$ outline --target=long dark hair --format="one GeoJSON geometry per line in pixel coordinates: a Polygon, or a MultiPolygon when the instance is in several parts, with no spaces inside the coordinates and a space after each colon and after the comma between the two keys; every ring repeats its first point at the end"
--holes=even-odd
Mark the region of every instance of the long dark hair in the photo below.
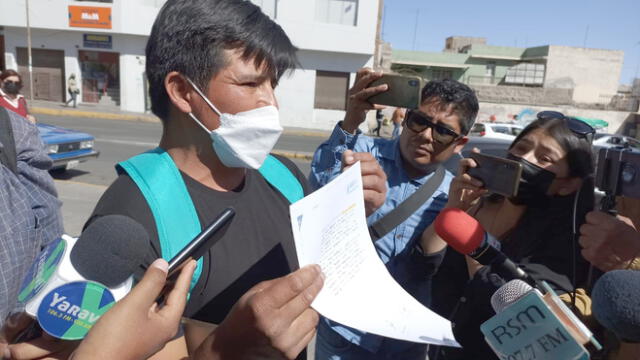
{"type": "Polygon", "coordinates": [[[588,263],[582,257],[576,244],[575,233],[584,222],[586,214],[593,209],[595,200],[594,195],[594,160],[591,143],[583,136],[575,133],[568,127],[566,119],[538,119],[527,126],[511,144],[510,149],[528,134],[535,130],[541,129],[547,134],[556,140],[566,153],[570,176],[583,179],[582,186],[576,193],[565,196],[554,196],[545,208],[527,208],[520,221],[504,241],[504,252],[516,261],[536,263],[544,265],[557,273],[567,276],[577,288],[585,285],[588,271],[588,263]]]}

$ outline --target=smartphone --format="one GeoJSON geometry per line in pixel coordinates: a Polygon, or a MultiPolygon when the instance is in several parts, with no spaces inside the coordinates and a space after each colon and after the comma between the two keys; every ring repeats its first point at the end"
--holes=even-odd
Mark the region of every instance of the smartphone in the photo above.
{"type": "Polygon", "coordinates": [[[196,260],[203,256],[212,246],[220,240],[222,236],[221,230],[231,221],[235,214],[234,208],[228,207],[222,213],[217,216],[215,220],[204,229],[177,254],[169,261],[168,274],[167,278],[170,279],[178,274],[183,265],[190,259],[194,259],[196,260]]]}
{"type": "Polygon", "coordinates": [[[477,167],[468,169],[468,174],[477,179],[483,182],[483,186],[491,192],[499,194],[508,197],[512,197],[517,195],[520,179],[522,172],[522,164],[515,161],[504,158],[474,152],[469,155],[477,163],[477,167]]]}
{"type": "Polygon", "coordinates": [[[416,76],[410,76],[395,74],[383,74],[381,78],[376,80],[369,84],[369,88],[384,84],[388,84],[388,90],[370,97],[368,101],[373,104],[386,105],[411,109],[416,109],[420,104],[421,90],[423,86],[423,79],[416,76]]]}
{"type": "Polygon", "coordinates": [[[618,147],[600,149],[597,155],[597,161],[596,180],[595,184],[598,189],[610,195],[617,196],[622,196],[636,199],[640,198],[640,151],[630,148],[618,147]]]}

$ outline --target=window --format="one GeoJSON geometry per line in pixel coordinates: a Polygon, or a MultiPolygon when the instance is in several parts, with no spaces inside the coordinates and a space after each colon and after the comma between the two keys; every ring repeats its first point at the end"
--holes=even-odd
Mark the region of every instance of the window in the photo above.
{"type": "Polygon", "coordinates": [[[348,92],[349,77],[350,73],[326,71],[317,70],[316,73],[315,100],[314,107],[320,109],[346,110],[347,90],[348,92]]]}
{"type": "Polygon", "coordinates": [[[504,126],[492,126],[492,130],[497,133],[505,134],[510,135],[510,130],[508,127],[504,126]]]}
{"type": "Polygon", "coordinates": [[[484,125],[482,124],[476,123],[476,125],[475,123],[470,131],[470,135],[479,135],[485,131],[484,125]]]}
{"type": "Polygon", "coordinates": [[[325,23],[345,25],[356,26],[357,24],[358,4],[358,0],[316,0],[316,8],[315,17],[316,21],[325,23]]]}
{"type": "Polygon", "coordinates": [[[437,80],[452,79],[452,71],[450,70],[433,70],[432,73],[432,80],[437,80]]]}
{"type": "Polygon", "coordinates": [[[98,2],[109,3],[113,3],[113,0],[74,0],[77,1],[85,1],[98,2]]]}
{"type": "Polygon", "coordinates": [[[520,134],[520,131],[521,133],[523,129],[519,127],[511,127],[511,135],[512,135],[516,136],[520,134]]]}
{"type": "Polygon", "coordinates": [[[277,10],[278,0],[251,0],[251,2],[260,7],[263,13],[264,13],[272,19],[276,19],[277,14],[277,10]]]}
{"type": "Polygon", "coordinates": [[[490,77],[494,77],[495,75],[496,66],[495,62],[488,62],[486,65],[485,76],[490,77]]]}

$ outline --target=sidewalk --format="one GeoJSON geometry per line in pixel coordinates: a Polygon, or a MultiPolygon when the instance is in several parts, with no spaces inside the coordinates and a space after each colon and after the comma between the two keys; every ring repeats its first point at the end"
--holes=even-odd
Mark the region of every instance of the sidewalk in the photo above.
{"type": "MultiPolygon", "coordinates": [[[[77,108],[68,107],[61,103],[38,100],[29,101],[29,109],[31,114],[43,114],[55,116],[63,116],[104,119],[113,120],[138,121],[160,123],[160,119],[151,113],[142,113],[121,111],[118,107],[106,106],[95,104],[80,103],[77,108]]],[[[283,132],[289,135],[329,138],[331,131],[309,129],[294,127],[286,127],[283,132]]]]}
{"type": "MultiPolygon", "coordinates": [[[[69,107],[62,103],[38,100],[30,101],[29,109],[31,113],[36,115],[41,114],[56,116],[90,118],[123,121],[136,121],[160,123],[160,119],[151,113],[141,113],[121,111],[118,107],[84,103],[77,104],[77,108],[69,107]]],[[[331,135],[331,130],[320,130],[295,127],[285,127],[283,133],[287,135],[319,138],[326,139],[331,135]]],[[[288,158],[308,161],[312,161],[313,153],[309,152],[280,150],[275,149],[271,152],[288,158]]],[[[380,133],[380,137],[390,138],[393,130],[393,125],[389,123],[383,124],[380,133]]],[[[369,132],[376,127],[375,117],[368,116],[367,120],[369,132]]]]}

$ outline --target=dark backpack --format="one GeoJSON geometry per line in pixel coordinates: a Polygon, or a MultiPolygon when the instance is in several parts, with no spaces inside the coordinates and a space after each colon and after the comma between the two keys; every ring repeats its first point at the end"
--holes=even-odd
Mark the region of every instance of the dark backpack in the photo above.
{"type": "Polygon", "coordinates": [[[17,174],[17,157],[14,136],[8,112],[4,107],[0,107],[0,163],[12,171],[12,172],[17,174]]]}

